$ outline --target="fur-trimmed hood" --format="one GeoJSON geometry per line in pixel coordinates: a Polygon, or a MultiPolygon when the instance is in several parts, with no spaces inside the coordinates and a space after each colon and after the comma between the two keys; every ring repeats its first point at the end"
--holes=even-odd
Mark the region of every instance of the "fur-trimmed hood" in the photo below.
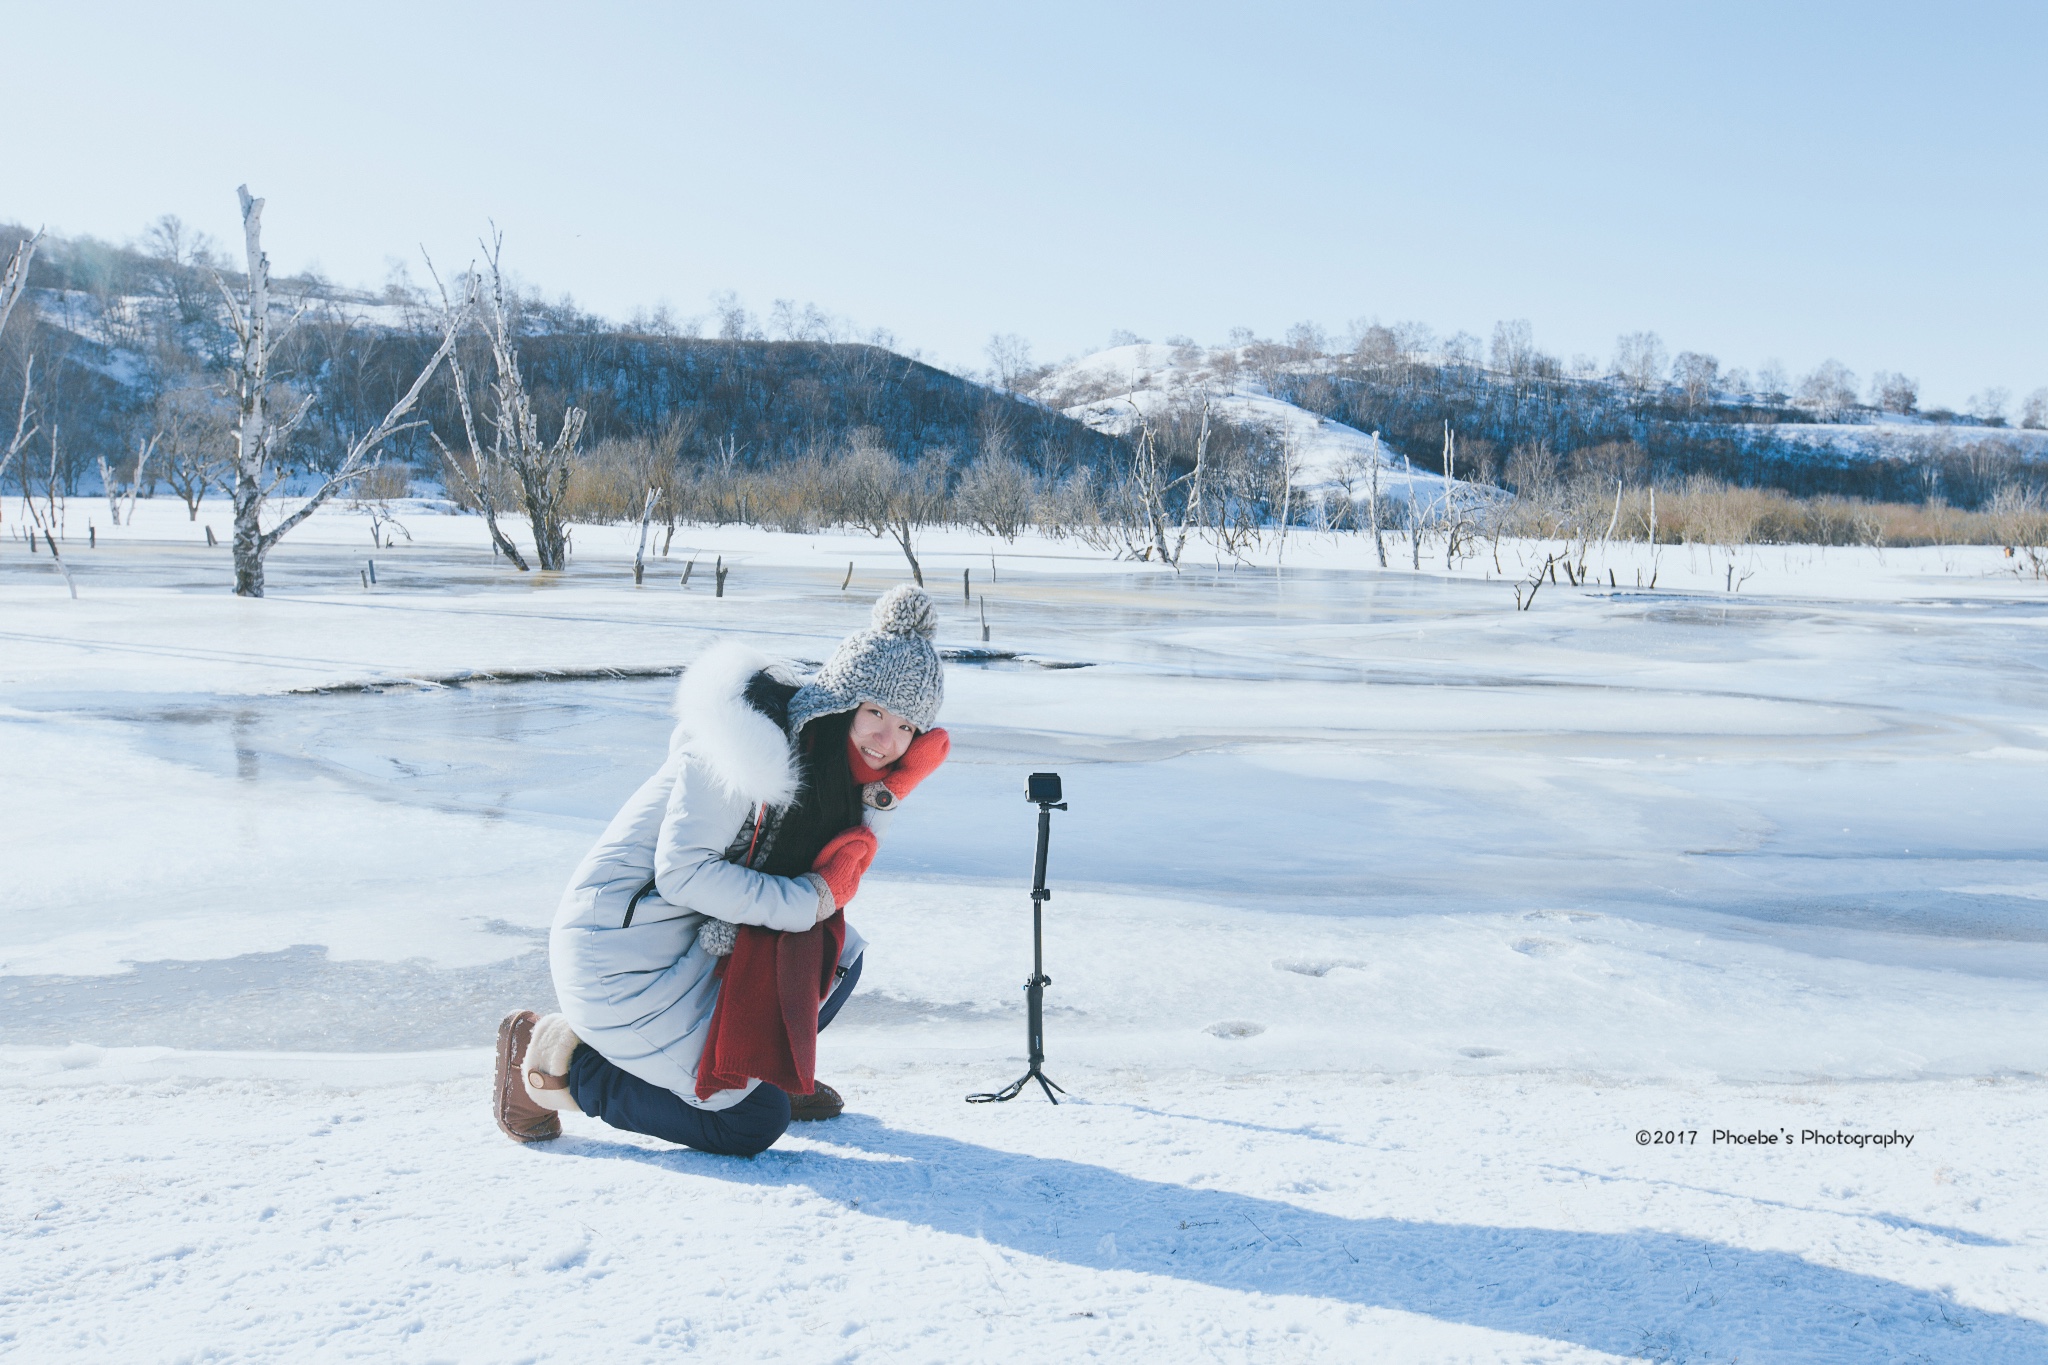
{"type": "Polygon", "coordinates": [[[801,784],[801,767],[791,739],[775,720],[747,701],[749,681],[764,670],[778,680],[795,686],[803,680],[793,671],[741,643],[730,641],[713,645],[681,676],[672,707],[678,723],[671,737],[671,753],[686,753],[702,765],[726,792],[751,804],[785,807],[795,799],[801,784]]]}

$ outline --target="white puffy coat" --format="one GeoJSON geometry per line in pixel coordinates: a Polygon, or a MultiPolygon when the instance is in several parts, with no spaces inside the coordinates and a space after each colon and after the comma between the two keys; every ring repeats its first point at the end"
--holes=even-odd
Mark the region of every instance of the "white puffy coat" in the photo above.
{"type": "MultiPolygon", "coordinates": [[[[775,669],[765,657],[735,642],[715,646],[685,672],[674,701],[678,720],[666,762],[628,800],[572,875],[549,937],[551,969],[561,1007],[580,1038],[616,1065],[703,1108],[717,1110],[736,1104],[758,1083],[696,1099],[696,1068],[720,984],[713,974],[717,960],[696,942],[705,917],[787,931],[808,930],[831,900],[820,879],[770,876],[725,856],[749,818],[789,804],[799,789],[800,767],[789,735],[745,700],[747,684],[758,671],[775,669]],[[652,879],[655,893],[639,895],[652,879]]],[[[850,965],[865,944],[849,926],[839,965],[850,965]]]]}

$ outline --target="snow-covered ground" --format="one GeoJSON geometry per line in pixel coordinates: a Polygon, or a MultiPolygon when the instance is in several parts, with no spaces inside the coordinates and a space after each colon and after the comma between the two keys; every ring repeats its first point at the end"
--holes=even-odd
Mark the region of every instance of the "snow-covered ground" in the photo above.
{"type": "Polygon", "coordinates": [[[1851,457],[1923,460],[1984,445],[1999,447],[2019,458],[2033,460],[2048,458],[2048,430],[1960,423],[1936,423],[1923,419],[1884,413],[1868,421],[1849,423],[1786,423],[1744,429],[1768,434],[1778,439],[1825,448],[1834,453],[1851,457]]]}
{"type": "Polygon", "coordinates": [[[821,1047],[851,1110],[750,1162],[703,1157],[575,1119],[559,1143],[516,1148],[490,1126],[487,1039],[503,1009],[549,1003],[541,935],[572,862],[662,748],[671,668],[723,633],[817,660],[905,570],[886,541],[689,526],[636,591],[627,529],[579,526],[570,571],[522,577],[493,564],[476,520],[407,509],[411,544],[372,550],[367,518],[338,508],[304,525],[275,556],[265,601],[229,597],[227,554],[162,498],[119,531],[83,499],[69,508],[79,601],[23,542],[0,534],[1,1041],[5,1041],[0,1352],[26,1360],[964,1359],[2002,1361],[2048,1360],[2048,849],[2048,592],[1996,552],[1594,547],[1588,589],[1549,585],[1520,613],[1510,583],[1558,547],[1505,543],[1455,567],[1377,569],[1369,541],[1297,533],[1241,568],[1114,565],[1075,545],[934,532],[922,550],[949,646],[991,645],[1020,657],[951,667],[945,713],[956,755],[902,816],[854,911],[874,945],[861,990],[821,1047]],[[1073,809],[1054,818],[1047,1067],[1074,1102],[960,1103],[1020,1071],[1032,824],[1022,774],[1062,771],[1073,809]],[[446,685],[416,680],[610,668],[628,676],[446,685]]]}

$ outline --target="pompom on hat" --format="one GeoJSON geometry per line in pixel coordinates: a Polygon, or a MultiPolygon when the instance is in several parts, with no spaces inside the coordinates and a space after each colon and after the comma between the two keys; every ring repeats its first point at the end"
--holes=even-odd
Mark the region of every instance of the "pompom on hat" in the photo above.
{"type": "Polygon", "coordinates": [[[853,709],[870,701],[907,720],[921,732],[932,728],[943,700],[942,665],[932,641],[938,620],[933,600],[920,588],[902,584],[883,595],[873,606],[870,626],[847,637],[816,676],[793,696],[789,710],[789,731],[794,734],[811,719],[853,709]]]}

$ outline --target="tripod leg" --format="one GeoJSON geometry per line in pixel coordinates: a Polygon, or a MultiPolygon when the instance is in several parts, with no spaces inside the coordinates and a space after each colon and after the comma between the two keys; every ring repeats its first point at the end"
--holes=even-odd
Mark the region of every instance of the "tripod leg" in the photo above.
{"type": "Polygon", "coordinates": [[[1031,1074],[1027,1073],[998,1092],[972,1094],[966,1097],[966,1102],[975,1103],[1005,1102],[1017,1097],[1025,1084],[1031,1078],[1031,1074]]]}
{"type": "Polygon", "coordinates": [[[1035,1077],[1044,1089],[1046,1096],[1056,1106],[1059,1102],[1053,1091],[1065,1093],[1063,1089],[1052,1082],[1042,1072],[1034,1070],[1028,1078],[1035,1077]]]}

